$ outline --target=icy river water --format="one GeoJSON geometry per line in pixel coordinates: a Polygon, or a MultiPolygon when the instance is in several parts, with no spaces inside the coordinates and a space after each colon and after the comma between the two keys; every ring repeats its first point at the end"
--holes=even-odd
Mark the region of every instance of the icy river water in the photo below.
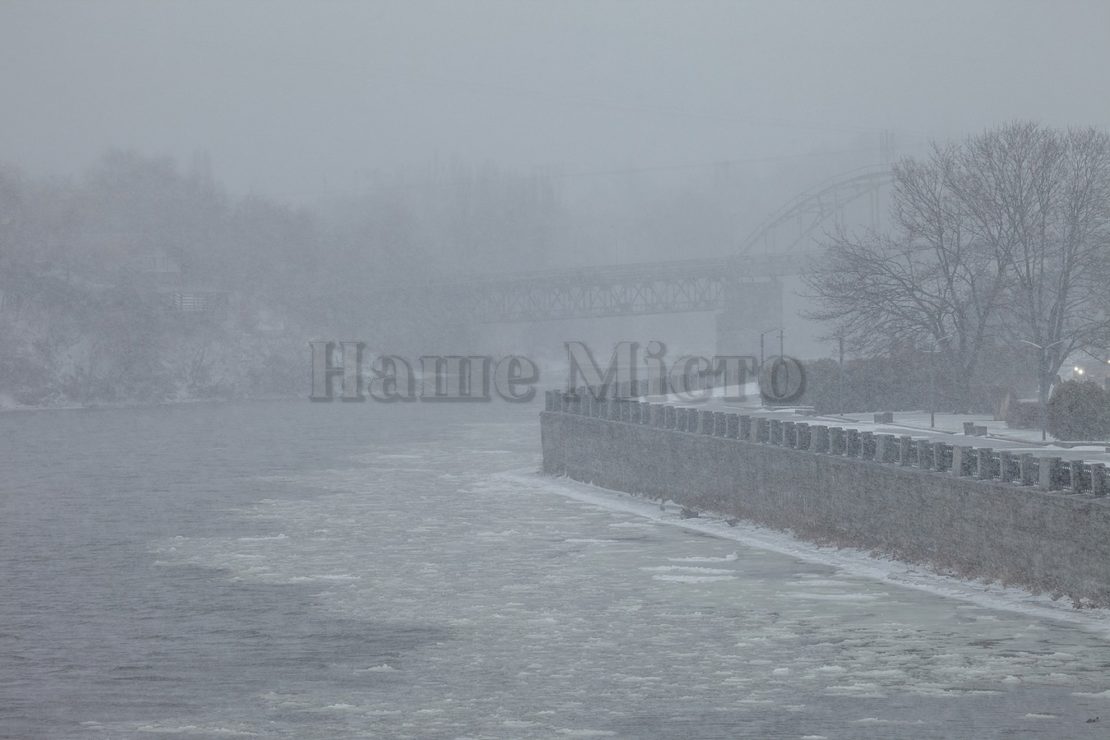
{"type": "Polygon", "coordinates": [[[10,412],[0,418],[0,736],[16,738],[278,737],[285,738],[873,738],[1110,737],[1110,620],[1096,614],[1076,619],[1032,603],[1009,609],[980,587],[909,572],[906,586],[838,553],[790,552],[790,540],[719,522],[681,519],[673,508],[539,475],[538,405],[322,404],[295,401],[86,411],[10,412]]]}

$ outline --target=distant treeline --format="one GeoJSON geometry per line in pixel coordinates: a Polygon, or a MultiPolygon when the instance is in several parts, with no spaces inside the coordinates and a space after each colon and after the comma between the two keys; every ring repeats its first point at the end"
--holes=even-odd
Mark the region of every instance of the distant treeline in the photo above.
{"type": "Polygon", "coordinates": [[[374,298],[375,286],[456,274],[468,259],[476,266],[527,269],[547,258],[561,215],[550,183],[495,171],[455,169],[443,176],[438,199],[401,187],[381,187],[314,212],[253,196],[231,197],[211,176],[203,159],[184,171],[172,161],[113,150],[77,179],[32,179],[14,168],[0,166],[0,406],[155,402],[178,399],[307,393],[307,341],[312,338],[343,336],[388,343],[393,352],[436,342],[438,328],[419,316],[393,315],[374,298]]]}

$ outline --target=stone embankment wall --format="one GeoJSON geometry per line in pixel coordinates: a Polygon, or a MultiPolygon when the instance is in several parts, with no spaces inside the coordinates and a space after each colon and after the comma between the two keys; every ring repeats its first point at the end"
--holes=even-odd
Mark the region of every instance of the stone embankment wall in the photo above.
{"type": "Polygon", "coordinates": [[[568,394],[549,391],[541,418],[544,471],[612,489],[636,493],[784,529],[813,542],[862,548],[940,570],[1069,597],[1078,602],[1110,606],[1110,486],[1104,466],[1024,454],[806,423],[632,399],[598,400],[588,393],[568,394]]]}

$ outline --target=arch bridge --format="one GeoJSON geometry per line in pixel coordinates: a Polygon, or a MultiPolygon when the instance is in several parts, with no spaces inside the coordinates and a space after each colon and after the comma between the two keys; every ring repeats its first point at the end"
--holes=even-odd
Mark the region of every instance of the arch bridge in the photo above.
{"type": "Polygon", "coordinates": [[[825,225],[842,219],[846,207],[863,201],[869,206],[872,225],[879,223],[879,194],[894,179],[888,166],[859,170],[821,184],[792,198],[749,233],[730,258],[583,267],[572,269],[485,276],[424,286],[444,297],[454,314],[474,323],[508,323],[695,312],[716,312],[717,318],[718,351],[725,353],[747,352],[758,343],[758,327],[782,324],[782,277],[800,274],[816,253],[812,237],[825,225]]]}

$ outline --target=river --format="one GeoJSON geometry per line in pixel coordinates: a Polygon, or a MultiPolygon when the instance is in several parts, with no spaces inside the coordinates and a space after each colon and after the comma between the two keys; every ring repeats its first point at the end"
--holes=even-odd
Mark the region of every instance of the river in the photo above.
{"type": "Polygon", "coordinates": [[[1099,613],[1074,620],[1031,602],[1010,608],[982,588],[907,570],[907,587],[848,556],[791,548],[789,538],[748,528],[680,518],[675,509],[539,475],[538,404],[323,404],[289,401],[73,411],[11,412],[0,416],[0,736],[16,738],[274,737],[283,738],[737,738],[1106,737],[1110,726],[1110,640],[1099,613]]]}

